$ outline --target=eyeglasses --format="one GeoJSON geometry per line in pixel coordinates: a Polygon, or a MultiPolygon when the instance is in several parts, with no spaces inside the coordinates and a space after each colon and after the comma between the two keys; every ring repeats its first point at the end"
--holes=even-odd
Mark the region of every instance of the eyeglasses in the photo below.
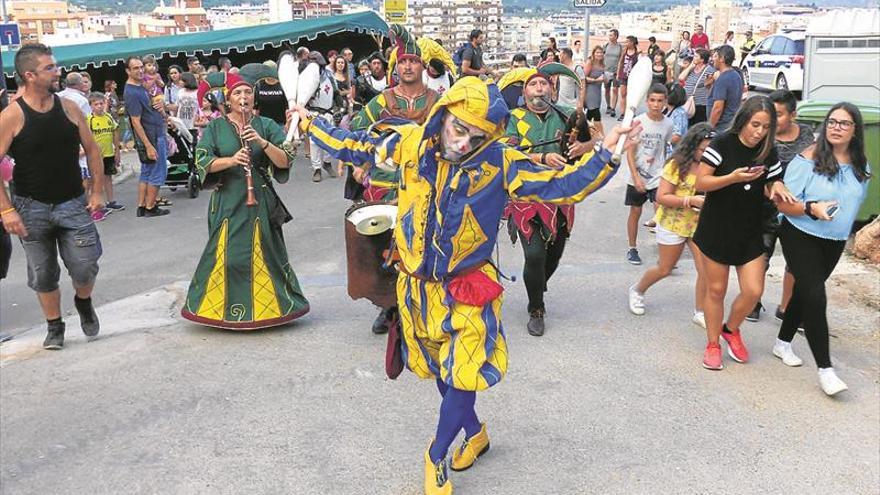
{"type": "Polygon", "coordinates": [[[831,129],[835,128],[846,131],[853,127],[854,122],[849,120],[838,120],[830,118],[826,120],[826,127],[831,129]]]}

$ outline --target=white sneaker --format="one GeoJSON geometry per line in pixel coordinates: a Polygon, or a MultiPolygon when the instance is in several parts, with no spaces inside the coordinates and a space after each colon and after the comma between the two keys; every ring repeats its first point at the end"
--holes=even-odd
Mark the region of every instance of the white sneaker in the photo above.
{"type": "Polygon", "coordinates": [[[833,396],[848,389],[847,385],[836,375],[833,368],[819,368],[819,378],[820,384],[824,392],[829,396],[833,396]]]}
{"type": "Polygon", "coordinates": [[[777,343],[773,346],[773,355],[781,359],[784,364],[791,367],[797,367],[803,365],[803,360],[794,353],[790,343],[783,343],[777,339],[777,343]]]}
{"type": "Polygon", "coordinates": [[[629,308],[632,313],[636,315],[645,315],[644,295],[639,293],[636,289],[634,285],[629,288],[629,294],[628,298],[629,302],[629,308]]]}
{"type": "Polygon", "coordinates": [[[706,324],[705,319],[704,312],[700,311],[694,311],[693,313],[692,322],[697,325],[706,330],[706,324]]]}

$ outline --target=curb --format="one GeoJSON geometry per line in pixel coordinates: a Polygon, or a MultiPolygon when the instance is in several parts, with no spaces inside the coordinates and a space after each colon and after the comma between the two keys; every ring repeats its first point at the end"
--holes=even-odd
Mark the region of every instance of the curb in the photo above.
{"type": "MultiPolygon", "coordinates": [[[[92,340],[102,340],[118,334],[154,329],[176,325],[182,322],[178,316],[179,310],[185,299],[189,281],[179,281],[138,294],[104,304],[96,307],[102,326],[99,336],[90,339],[82,335],[79,331],[80,326],[78,314],[74,311],[65,315],[66,333],[65,344],[79,345],[92,340]]],[[[0,369],[14,362],[33,357],[48,352],[42,348],[45,330],[45,324],[38,324],[22,331],[0,346],[0,369]]]]}

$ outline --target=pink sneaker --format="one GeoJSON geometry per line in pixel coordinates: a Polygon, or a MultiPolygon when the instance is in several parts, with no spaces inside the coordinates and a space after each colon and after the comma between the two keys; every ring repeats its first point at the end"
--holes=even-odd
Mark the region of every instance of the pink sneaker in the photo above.
{"type": "Polygon", "coordinates": [[[106,217],[107,215],[103,209],[101,209],[91,213],[91,217],[93,221],[98,222],[103,221],[106,217]]]}
{"type": "MultiPolygon", "coordinates": [[[[728,345],[728,353],[731,358],[740,363],[744,363],[748,361],[749,357],[749,353],[742,339],[740,330],[730,331],[733,333],[722,332],[722,336],[728,345]]],[[[729,331],[729,329],[725,324],[724,329],[729,331]]]]}
{"type": "Polygon", "coordinates": [[[703,360],[703,367],[710,370],[723,370],[722,353],[720,344],[716,343],[708,343],[705,350],[703,360]]]}

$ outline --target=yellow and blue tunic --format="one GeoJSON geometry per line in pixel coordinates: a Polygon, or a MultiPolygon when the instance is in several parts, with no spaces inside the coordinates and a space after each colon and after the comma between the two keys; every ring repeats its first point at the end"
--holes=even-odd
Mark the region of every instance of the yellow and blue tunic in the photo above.
{"type": "Polygon", "coordinates": [[[422,378],[440,378],[448,385],[461,390],[480,391],[497,384],[507,371],[507,350],[501,323],[501,295],[486,304],[477,305],[455,300],[449,290],[449,283],[459,275],[479,271],[496,284],[498,280],[497,270],[489,263],[497,238],[501,216],[508,199],[566,204],[580,201],[603,186],[617,170],[610,162],[611,153],[605,149],[579,165],[556,171],[534,163],[526,155],[499,142],[505,127],[509,112],[497,88],[472,77],[462,79],[442,96],[424,125],[407,124],[392,126],[387,134],[348,131],[332,127],[319,119],[302,122],[315,142],[336,158],[353,163],[385,164],[389,162],[399,165],[399,195],[397,224],[394,235],[401,258],[401,270],[397,290],[404,340],[404,357],[409,369],[422,378]],[[452,163],[439,158],[439,137],[446,111],[487,132],[492,138],[463,163],[452,163]]]}

